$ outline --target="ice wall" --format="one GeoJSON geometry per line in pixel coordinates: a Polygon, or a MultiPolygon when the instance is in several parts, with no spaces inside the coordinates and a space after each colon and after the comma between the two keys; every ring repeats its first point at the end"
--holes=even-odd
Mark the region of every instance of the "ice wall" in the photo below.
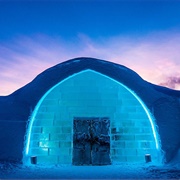
{"type": "Polygon", "coordinates": [[[27,154],[24,155],[29,157],[33,156],[37,156],[37,160],[39,164],[43,163],[47,163],[51,164],[56,163],[67,163],[72,164],[73,137],[73,121],[74,117],[109,117],[111,124],[110,128],[111,144],[111,155],[112,162],[145,162],[144,158],[145,154],[151,154],[153,162],[158,160],[158,151],[156,145],[155,139],[149,118],[144,109],[140,103],[133,94],[120,84],[113,80],[101,74],[91,70],[85,70],[69,78],[58,84],[53,88],[42,98],[34,111],[30,120],[33,121],[32,130],[30,126],[30,142],[27,141],[27,154]]]}

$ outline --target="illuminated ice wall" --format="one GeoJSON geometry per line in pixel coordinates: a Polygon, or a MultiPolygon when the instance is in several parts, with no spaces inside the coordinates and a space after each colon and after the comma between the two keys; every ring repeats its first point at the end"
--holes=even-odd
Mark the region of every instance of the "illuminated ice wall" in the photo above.
{"type": "Polygon", "coordinates": [[[74,117],[109,117],[110,121],[110,156],[112,163],[125,162],[145,162],[144,154],[151,154],[152,161],[157,161],[159,157],[159,143],[154,122],[151,116],[141,100],[126,87],[118,82],[106,76],[91,70],[85,70],[67,78],[56,85],[47,92],[41,99],[37,105],[31,117],[26,138],[24,157],[25,163],[28,164],[33,156],[37,157],[37,164],[72,164],[73,148],[73,121],[74,117]]]}

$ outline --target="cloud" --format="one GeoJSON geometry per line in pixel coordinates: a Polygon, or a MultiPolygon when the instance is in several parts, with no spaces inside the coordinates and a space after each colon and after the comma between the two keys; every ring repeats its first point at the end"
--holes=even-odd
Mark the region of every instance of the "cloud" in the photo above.
{"type": "Polygon", "coordinates": [[[180,75],[178,75],[174,77],[167,77],[165,81],[160,83],[159,84],[159,85],[168,87],[172,89],[176,89],[180,88],[180,75]]]}
{"type": "Polygon", "coordinates": [[[26,37],[22,36],[8,42],[0,43],[0,85],[0,94],[5,95],[9,94],[33,80],[41,72],[48,68],[64,61],[72,58],[85,56],[98,58],[110,61],[127,66],[138,73],[142,78],[156,84],[163,84],[168,87],[178,89],[180,86],[177,86],[178,83],[173,79],[180,77],[178,74],[180,67],[180,32],[159,32],[149,34],[142,36],[118,36],[106,38],[104,37],[93,39],[81,33],[77,36],[68,40],[60,37],[49,37],[45,35],[35,35],[31,37],[26,37]],[[173,77],[172,79],[166,77],[173,77]],[[166,83],[170,81],[171,83],[166,83]]]}

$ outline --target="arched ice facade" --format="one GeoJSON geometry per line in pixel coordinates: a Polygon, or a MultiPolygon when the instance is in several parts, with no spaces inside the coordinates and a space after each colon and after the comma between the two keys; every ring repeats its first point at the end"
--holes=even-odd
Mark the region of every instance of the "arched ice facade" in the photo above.
{"type": "Polygon", "coordinates": [[[152,161],[160,161],[160,145],[159,136],[156,130],[155,121],[146,107],[139,97],[135,93],[119,82],[93,70],[85,70],[68,77],[60,82],[46,92],[36,106],[30,118],[26,138],[24,154],[24,164],[31,164],[32,157],[36,157],[36,164],[77,164],[82,165],[91,164],[95,165],[112,164],[127,162],[145,162],[145,155],[150,153],[152,161]]]}

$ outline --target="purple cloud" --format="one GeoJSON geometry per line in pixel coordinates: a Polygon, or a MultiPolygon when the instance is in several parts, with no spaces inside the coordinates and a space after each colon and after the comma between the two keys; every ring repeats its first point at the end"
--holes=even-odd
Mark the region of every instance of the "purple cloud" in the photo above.
{"type": "Polygon", "coordinates": [[[178,89],[179,86],[180,88],[180,75],[176,75],[178,76],[171,77],[167,77],[166,80],[161,83],[158,84],[161,86],[163,86],[168,87],[174,89],[178,89]]]}

